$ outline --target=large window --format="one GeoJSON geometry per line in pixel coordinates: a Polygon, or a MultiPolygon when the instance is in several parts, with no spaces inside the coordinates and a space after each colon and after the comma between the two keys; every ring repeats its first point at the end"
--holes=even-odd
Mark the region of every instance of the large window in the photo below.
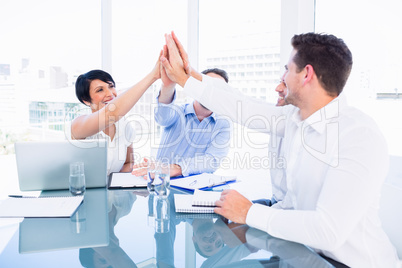
{"type": "MultiPolygon", "coordinates": [[[[1,153],[13,153],[12,144],[18,140],[64,139],[62,121],[70,121],[74,116],[88,111],[76,98],[73,86],[78,75],[93,69],[104,69],[110,72],[117,84],[117,90],[121,91],[136,83],[154,67],[164,43],[164,34],[174,30],[180,37],[185,46],[187,42],[187,0],[162,1],[164,0],[143,1],[115,0],[111,1],[91,0],[54,1],[50,0],[20,1],[5,0],[0,3],[0,27],[2,39],[0,46],[0,134],[1,149],[1,153]],[[110,41],[103,38],[107,32],[111,32],[110,41]],[[111,59],[111,65],[104,64],[105,57],[111,59]]],[[[138,116],[137,134],[148,134],[151,129],[152,108],[155,92],[160,88],[157,82],[143,97],[131,112],[138,116]]],[[[145,146],[137,142],[137,146],[145,146]]],[[[137,135],[140,140],[143,135],[137,135]]]]}
{"type": "Polygon", "coordinates": [[[228,73],[231,86],[257,98],[265,98],[269,101],[275,102],[276,96],[274,89],[281,75],[281,71],[279,67],[280,41],[280,28],[281,2],[277,0],[252,0],[248,1],[234,0],[204,0],[200,2],[199,66],[199,70],[210,68],[222,68],[228,73]],[[257,93],[256,88],[263,86],[267,89],[263,94],[257,93]]]}
{"type": "MultiPolygon", "coordinates": [[[[124,90],[136,83],[152,70],[158,59],[160,51],[165,43],[164,33],[170,33],[173,29],[185,47],[187,47],[187,0],[177,0],[167,1],[163,0],[143,1],[121,0],[112,0],[112,18],[111,22],[112,36],[112,47],[111,51],[112,65],[112,74],[117,84],[117,90],[124,90]]],[[[144,157],[154,156],[159,145],[160,133],[160,128],[155,124],[153,112],[155,107],[156,99],[160,86],[160,81],[156,81],[141,98],[131,111],[129,115],[136,128],[136,139],[133,144],[138,161],[144,157]]],[[[179,101],[183,98],[181,95],[177,97],[179,101]]]]}
{"type": "MultiPolygon", "coordinates": [[[[233,88],[242,92],[247,95],[274,103],[277,99],[277,94],[274,90],[284,70],[280,64],[281,42],[281,0],[252,0],[248,1],[234,0],[200,0],[199,5],[199,50],[198,71],[211,68],[219,68],[225,70],[229,77],[229,83],[233,88]]],[[[269,195],[270,190],[269,181],[269,168],[272,162],[268,155],[268,148],[269,136],[234,124],[232,137],[227,161],[223,161],[219,172],[246,178],[247,182],[237,185],[254,185],[253,190],[256,195],[269,195]]]]}
{"type": "Polygon", "coordinates": [[[160,50],[165,43],[164,34],[174,30],[180,38],[184,45],[187,45],[187,0],[173,0],[169,1],[161,0],[143,1],[121,0],[112,0],[112,58],[113,74],[117,81],[130,85],[136,82],[148,73],[152,69],[158,58],[160,50]]]}
{"type": "Polygon", "coordinates": [[[98,0],[81,1],[77,0],[66,1],[34,0],[19,1],[5,0],[0,3],[0,29],[1,33],[0,56],[0,154],[12,152],[12,142],[19,140],[46,139],[50,137],[58,139],[62,136],[62,126],[63,116],[69,113],[70,108],[79,105],[76,98],[73,85],[77,75],[90,69],[101,68],[101,26],[100,4],[98,0]],[[37,126],[46,127],[45,131],[38,131],[37,126]]]}
{"type": "Polygon", "coordinates": [[[402,19],[399,13],[402,8],[401,0],[365,1],[361,0],[355,1],[342,0],[337,2],[332,1],[316,0],[316,32],[325,32],[334,34],[343,39],[352,51],[354,63],[351,75],[345,89],[349,104],[357,107],[374,118],[388,141],[390,154],[397,155],[402,155],[402,104],[402,81],[399,77],[402,73],[402,33],[401,29],[402,19]]]}

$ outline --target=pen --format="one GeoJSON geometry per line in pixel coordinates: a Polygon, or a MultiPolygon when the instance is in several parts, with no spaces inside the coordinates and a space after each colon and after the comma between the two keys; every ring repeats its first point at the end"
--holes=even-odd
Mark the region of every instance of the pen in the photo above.
{"type": "Polygon", "coordinates": [[[16,195],[8,195],[8,197],[15,198],[38,198],[35,196],[30,196],[16,195]]]}
{"type": "Polygon", "coordinates": [[[191,186],[192,186],[196,184],[197,182],[197,180],[195,180],[188,185],[191,186]]]}

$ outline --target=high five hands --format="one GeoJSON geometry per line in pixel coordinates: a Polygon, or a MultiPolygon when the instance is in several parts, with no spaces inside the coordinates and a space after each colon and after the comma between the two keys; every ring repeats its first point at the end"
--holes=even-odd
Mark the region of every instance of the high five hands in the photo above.
{"type": "Polygon", "coordinates": [[[189,61],[188,55],[183,46],[173,31],[172,30],[171,34],[165,34],[166,45],[164,45],[163,52],[160,58],[162,64],[169,79],[183,87],[190,76],[194,76],[196,79],[201,80],[202,76],[191,68],[189,61]]]}
{"type": "MultiPolygon", "coordinates": [[[[188,55],[180,41],[178,39],[174,32],[170,34],[165,34],[166,43],[163,48],[163,51],[160,57],[160,62],[163,66],[164,72],[161,69],[161,76],[163,83],[168,82],[177,83],[183,88],[190,76],[191,76],[198,80],[202,81],[202,75],[191,68],[190,65],[188,55]],[[167,74],[167,77],[162,77],[167,74]]],[[[216,203],[215,213],[219,214],[232,221],[237,223],[244,224],[246,223],[246,216],[253,202],[250,201],[235,190],[223,190],[221,197],[216,203]]]]}

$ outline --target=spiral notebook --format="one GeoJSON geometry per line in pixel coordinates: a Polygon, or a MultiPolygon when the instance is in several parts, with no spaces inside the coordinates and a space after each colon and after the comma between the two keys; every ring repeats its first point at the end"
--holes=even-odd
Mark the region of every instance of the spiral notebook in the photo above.
{"type": "Polygon", "coordinates": [[[21,218],[25,217],[34,218],[62,217],[71,217],[78,208],[83,200],[83,196],[67,196],[65,197],[22,197],[16,198],[12,197],[5,200],[0,203],[0,218],[21,218]]]}
{"type": "Polygon", "coordinates": [[[220,217],[218,214],[212,213],[176,213],[175,216],[175,218],[179,220],[188,219],[216,219],[220,217]]]}
{"type": "Polygon", "coordinates": [[[193,198],[192,201],[192,206],[204,207],[215,207],[215,202],[220,199],[221,193],[222,192],[209,191],[205,191],[196,189],[194,192],[193,198]]]}
{"type": "Polygon", "coordinates": [[[181,213],[214,213],[214,207],[201,207],[193,206],[192,203],[193,199],[193,195],[179,194],[174,194],[175,211],[181,213]]]}

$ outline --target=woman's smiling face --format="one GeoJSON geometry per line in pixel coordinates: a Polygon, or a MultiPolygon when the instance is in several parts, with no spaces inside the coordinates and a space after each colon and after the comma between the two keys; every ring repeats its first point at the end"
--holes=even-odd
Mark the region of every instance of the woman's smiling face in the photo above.
{"type": "Polygon", "coordinates": [[[111,82],[106,83],[98,79],[96,79],[91,82],[90,87],[89,93],[91,98],[91,103],[88,105],[90,106],[92,110],[96,111],[101,109],[105,106],[117,96],[117,93],[114,84],[111,82]]]}

